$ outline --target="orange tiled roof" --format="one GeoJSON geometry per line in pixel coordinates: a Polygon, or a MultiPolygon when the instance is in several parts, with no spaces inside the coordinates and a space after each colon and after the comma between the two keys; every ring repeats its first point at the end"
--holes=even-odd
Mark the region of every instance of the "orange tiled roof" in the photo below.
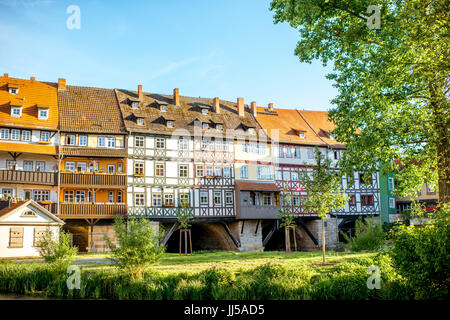
{"type": "Polygon", "coordinates": [[[313,129],[320,138],[330,145],[337,146],[343,146],[343,144],[338,142],[335,140],[330,138],[329,136],[335,128],[334,124],[328,120],[328,111],[315,111],[299,110],[299,112],[308,123],[313,129]]]}
{"type": "Polygon", "coordinates": [[[26,200],[24,201],[17,201],[16,203],[12,203],[8,206],[7,206],[0,210],[0,217],[6,214],[19,207],[28,201],[26,200]]]}
{"type": "Polygon", "coordinates": [[[72,86],[67,85],[65,90],[58,90],[58,100],[60,116],[60,127],[61,131],[75,131],[88,132],[111,133],[126,133],[125,127],[123,123],[115,93],[113,89],[108,89],[88,87],[72,86]]]}
{"type": "Polygon", "coordinates": [[[56,84],[38,81],[13,78],[0,76],[0,125],[5,126],[44,129],[57,130],[58,124],[58,118],[57,91],[56,84]],[[38,107],[49,107],[49,120],[38,120],[38,107]],[[18,106],[22,106],[22,118],[11,117],[11,105],[18,106]],[[19,90],[17,95],[9,94],[8,87],[16,86],[19,90]]]}

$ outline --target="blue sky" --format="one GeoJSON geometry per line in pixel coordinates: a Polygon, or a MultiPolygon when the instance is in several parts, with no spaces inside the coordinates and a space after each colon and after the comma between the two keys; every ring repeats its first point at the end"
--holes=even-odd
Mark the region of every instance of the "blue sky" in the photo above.
{"type": "Polygon", "coordinates": [[[294,52],[299,36],[297,31],[284,24],[273,24],[273,14],[269,10],[270,0],[232,0],[100,1],[0,0],[0,74],[9,73],[11,77],[28,78],[33,75],[39,80],[56,82],[58,78],[66,78],[68,84],[110,88],[120,88],[136,90],[138,84],[142,84],[144,91],[171,94],[174,87],[179,87],[181,95],[208,97],[217,97],[233,101],[238,97],[244,97],[246,104],[255,100],[260,107],[272,102],[275,107],[326,110],[332,107],[330,101],[338,92],[324,76],[331,71],[331,67],[324,68],[320,62],[309,64],[300,63],[294,52]],[[66,27],[66,21],[70,15],[66,11],[69,5],[78,5],[81,12],[81,28],[71,30],[66,27]]]}

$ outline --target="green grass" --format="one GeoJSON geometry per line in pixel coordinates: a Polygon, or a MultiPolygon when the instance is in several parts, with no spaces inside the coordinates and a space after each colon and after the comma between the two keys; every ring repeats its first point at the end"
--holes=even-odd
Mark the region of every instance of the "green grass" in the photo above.
{"type": "MultiPolygon", "coordinates": [[[[0,292],[55,297],[93,299],[220,299],[243,300],[264,299],[311,299],[315,300],[330,299],[404,299],[413,296],[403,281],[392,268],[388,257],[371,253],[327,252],[327,262],[339,262],[332,266],[319,266],[313,264],[321,261],[321,252],[297,252],[293,253],[275,252],[255,252],[241,253],[226,251],[195,252],[193,256],[181,256],[177,254],[166,253],[159,263],[146,271],[142,279],[133,279],[116,268],[105,264],[90,264],[82,265],[81,290],[67,290],[66,282],[67,276],[65,268],[38,262],[18,264],[8,262],[0,263],[0,292]],[[379,265],[382,271],[383,287],[379,292],[367,289],[367,268],[371,265],[379,265]]],[[[92,257],[108,257],[108,254],[80,255],[79,258],[92,257]]]]}

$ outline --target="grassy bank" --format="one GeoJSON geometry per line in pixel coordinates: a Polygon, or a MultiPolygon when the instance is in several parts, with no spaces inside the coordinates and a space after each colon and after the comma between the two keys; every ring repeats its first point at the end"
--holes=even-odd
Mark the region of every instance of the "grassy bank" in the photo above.
{"type": "Polygon", "coordinates": [[[64,270],[51,265],[40,263],[21,264],[7,263],[0,263],[0,291],[11,293],[31,295],[35,294],[53,297],[111,299],[331,299],[365,300],[370,299],[408,299],[413,294],[405,288],[405,283],[391,268],[389,259],[371,254],[329,253],[328,262],[339,262],[333,266],[323,267],[312,264],[320,261],[320,252],[303,252],[287,254],[283,252],[244,253],[224,252],[201,252],[191,256],[179,256],[175,254],[166,254],[158,265],[146,272],[143,279],[135,280],[130,278],[111,266],[103,265],[82,265],[81,286],[80,290],[68,290],[66,285],[67,275],[64,270]],[[378,265],[381,270],[381,290],[370,290],[367,286],[367,268],[371,265],[378,265]]]}

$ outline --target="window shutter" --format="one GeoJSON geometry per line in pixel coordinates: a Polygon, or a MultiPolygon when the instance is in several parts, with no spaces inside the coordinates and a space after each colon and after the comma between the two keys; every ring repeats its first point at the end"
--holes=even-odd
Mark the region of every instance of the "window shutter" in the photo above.
{"type": "Polygon", "coordinates": [[[35,227],[34,230],[34,238],[33,245],[35,248],[41,239],[42,239],[46,232],[46,227],[35,227]]]}
{"type": "Polygon", "coordinates": [[[9,247],[12,248],[22,248],[23,246],[23,239],[24,227],[11,227],[10,230],[10,236],[9,247]]]}

